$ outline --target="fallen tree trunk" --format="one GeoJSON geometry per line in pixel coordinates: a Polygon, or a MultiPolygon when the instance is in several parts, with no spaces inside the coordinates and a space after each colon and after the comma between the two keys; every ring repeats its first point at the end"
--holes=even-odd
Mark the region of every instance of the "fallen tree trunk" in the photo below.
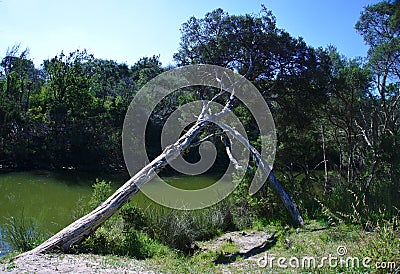
{"type": "MultiPolygon", "coordinates": [[[[226,112],[226,109],[215,115],[201,115],[195,124],[176,142],[172,145],[168,146],[159,156],[141,170],[129,180],[104,202],[91,212],[69,225],[37,247],[25,253],[21,254],[16,257],[21,257],[33,254],[41,253],[45,253],[55,249],[59,249],[65,252],[69,251],[73,245],[83,240],[98,228],[103,223],[121,208],[128,200],[133,195],[139,190],[141,186],[152,179],[168,162],[177,158],[191,143],[205,125],[210,122],[216,120],[226,112]]],[[[246,147],[250,150],[257,162],[269,176],[273,188],[277,191],[294,221],[298,225],[304,225],[303,220],[298,211],[296,206],[282,187],[276,178],[270,170],[269,166],[256,149],[239,132],[225,124],[219,123],[222,129],[230,133],[246,147]]]]}

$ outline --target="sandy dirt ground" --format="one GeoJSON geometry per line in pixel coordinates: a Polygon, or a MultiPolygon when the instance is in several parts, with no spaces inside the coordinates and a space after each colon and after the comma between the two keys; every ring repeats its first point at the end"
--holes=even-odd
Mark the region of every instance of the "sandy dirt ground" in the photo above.
{"type": "Polygon", "coordinates": [[[121,257],[117,257],[119,258],[87,254],[74,255],[68,254],[47,254],[43,255],[30,256],[15,260],[7,264],[0,265],[0,272],[3,273],[156,273],[153,271],[149,271],[145,269],[145,262],[140,260],[128,259],[121,257]]]}

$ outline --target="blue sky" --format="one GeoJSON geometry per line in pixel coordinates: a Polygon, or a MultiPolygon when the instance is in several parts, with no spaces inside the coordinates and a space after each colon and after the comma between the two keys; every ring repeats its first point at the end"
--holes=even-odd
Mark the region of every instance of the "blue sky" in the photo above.
{"type": "Polygon", "coordinates": [[[280,0],[248,1],[210,0],[198,1],[190,0],[184,1],[172,0],[168,1],[90,0],[71,0],[67,1],[47,0],[1,0],[0,5],[0,57],[4,57],[7,48],[20,43],[23,48],[30,47],[30,56],[37,66],[45,59],[53,57],[62,50],[68,52],[85,48],[97,58],[110,59],[133,65],[140,57],[146,56],[159,55],[163,65],[173,64],[172,56],[179,46],[181,24],[185,22],[192,16],[202,18],[205,13],[221,7],[230,14],[259,13],[262,3],[276,15],[278,27],[286,30],[294,37],[303,37],[307,44],[316,47],[320,46],[335,45],[341,53],[349,57],[365,56],[367,49],[361,37],[356,33],[354,26],[364,6],[380,2],[376,0],[338,0],[332,1],[318,0],[280,0]]]}

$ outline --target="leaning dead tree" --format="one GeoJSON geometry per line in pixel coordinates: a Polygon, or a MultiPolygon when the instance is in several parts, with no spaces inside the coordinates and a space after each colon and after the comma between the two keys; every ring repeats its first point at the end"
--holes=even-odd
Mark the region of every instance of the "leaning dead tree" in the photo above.
{"type": "MultiPolygon", "coordinates": [[[[223,133],[232,136],[250,151],[255,163],[267,174],[272,186],[279,195],[293,220],[296,225],[304,225],[303,220],[295,204],[274,175],[265,159],[261,155],[254,146],[252,146],[246,137],[233,127],[221,121],[221,118],[227,115],[233,107],[235,99],[235,89],[233,87],[230,92],[222,91],[207,102],[200,96],[203,105],[201,113],[199,114],[195,123],[174,143],[166,147],[158,157],[153,160],[139,171],[129,180],[111,195],[110,197],[91,212],[77,220],[57,233],[53,236],[37,247],[25,253],[21,254],[16,257],[23,257],[29,255],[49,252],[53,250],[60,250],[64,252],[70,251],[72,246],[80,242],[92,233],[123,206],[143,185],[151,180],[164,167],[179,156],[188,148],[192,145],[202,130],[207,125],[211,123],[218,123],[223,133]],[[217,113],[212,113],[211,107],[213,102],[227,93],[226,102],[222,110],[217,113]]],[[[235,166],[239,166],[238,162],[236,162],[229,150],[229,146],[226,146],[228,156],[235,166]]],[[[234,87],[237,83],[231,84],[234,87]]]]}

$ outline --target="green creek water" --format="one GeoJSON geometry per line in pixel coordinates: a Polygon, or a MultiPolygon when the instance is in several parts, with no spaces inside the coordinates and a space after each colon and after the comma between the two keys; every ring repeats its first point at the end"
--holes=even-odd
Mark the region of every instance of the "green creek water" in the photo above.
{"type": "MultiPolygon", "coordinates": [[[[38,229],[45,233],[53,234],[72,222],[74,211],[79,210],[80,205],[84,202],[88,200],[92,192],[92,185],[97,177],[112,182],[113,189],[117,189],[120,186],[129,178],[127,174],[119,174],[102,176],[91,174],[80,173],[72,171],[59,172],[39,171],[31,172],[13,172],[0,174],[0,256],[4,255],[10,250],[10,246],[1,235],[4,230],[7,219],[11,217],[18,218],[23,218],[28,221],[34,221],[37,225],[38,229]]],[[[201,176],[183,176],[175,176],[165,177],[165,180],[171,185],[184,189],[197,189],[206,187],[212,185],[218,178],[218,176],[210,175],[204,175],[201,176]]],[[[140,206],[144,206],[152,202],[140,192],[132,197],[132,201],[140,206]]],[[[155,182],[149,182],[149,187],[153,186],[155,182]]]]}

